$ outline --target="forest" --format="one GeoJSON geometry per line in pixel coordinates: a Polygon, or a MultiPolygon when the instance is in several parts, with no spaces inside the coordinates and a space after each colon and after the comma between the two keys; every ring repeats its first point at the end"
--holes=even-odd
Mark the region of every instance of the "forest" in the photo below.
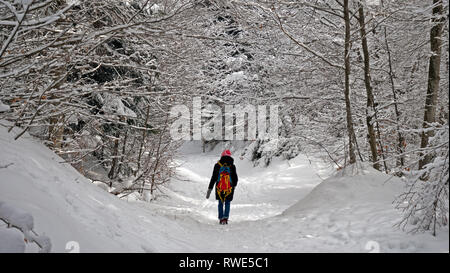
{"type": "MultiPolygon", "coordinates": [[[[248,158],[254,167],[269,168],[275,159],[290,160],[302,154],[315,155],[331,168],[351,174],[368,165],[381,173],[402,179],[406,184],[405,190],[392,203],[402,214],[397,225],[413,232],[427,232],[435,235],[440,229],[448,226],[449,180],[449,65],[448,0],[414,0],[402,1],[380,0],[128,0],[0,0],[0,121],[16,141],[28,134],[38,139],[86,178],[109,189],[110,193],[121,199],[134,194],[139,199],[150,203],[161,194],[160,188],[170,183],[177,171],[177,151],[185,142],[171,138],[170,129],[176,117],[170,114],[173,107],[183,105],[193,112],[196,100],[201,99],[201,124],[208,128],[215,117],[208,110],[211,104],[223,109],[235,105],[278,105],[278,130],[274,139],[254,137],[241,139],[243,147],[238,156],[248,158]]],[[[219,145],[233,145],[233,140],[201,138],[203,153],[219,145]]],[[[0,164],[0,170],[9,166],[0,164]]]]}

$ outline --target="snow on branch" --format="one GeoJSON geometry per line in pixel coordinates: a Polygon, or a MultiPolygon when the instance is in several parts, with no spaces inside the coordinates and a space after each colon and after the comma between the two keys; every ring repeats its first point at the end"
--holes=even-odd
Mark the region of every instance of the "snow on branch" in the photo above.
{"type": "Polygon", "coordinates": [[[408,191],[401,195],[397,199],[397,208],[402,209],[404,214],[403,219],[397,224],[404,229],[409,228],[409,231],[413,233],[418,232],[431,231],[435,237],[438,229],[448,225],[449,201],[449,154],[448,125],[441,127],[436,133],[436,136],[431,140],[431,144],[441,144],[442,142],[446,145],[437,145],[427,153],[434,153],[434,160],[428,164],[425,165],[423,169],[416,170],[406,174],[408,191]]]}
{"type": "Polygon", "coordinates": [[[64,16],[64,13],[68,10],[73,6],[74,2],[68,3],[70,4],[52,14],[43,18],[33,19],[26,20],[26,16],[30,11],[35,9],[44,7],[52,1],[45,1],[45,2],[33,7],[34,0],[24,0],[20,1],[23,7],[22,11],[17,11],[16,7],[5,1],[0,0],[0,4],[6,6],[12,14],[12,16],[0,19],[0,25],[13,27],[8,37],[4,42],[0,50],[0,59],[2,58],[7,49],[11,43],[21,30],[21,27],[27,27],[26,30],[31,30],[35,28],[39,28],[53,23],[64,16]],[[8,20],[10,19],[16,19],[14,20],[8,20]]]}
{"type": "MultiPolygon", "coordinates": [[[[40,249],[39,253],[47,253],[51,251],[51,241],[49,237],[44,235],[39,235],[33,231],[34,225],[34,221],[33,216],[29,213],[16,208],[4,202],[0,202],[0,220],[6,223],[8,228],[15,228],[19,230],[23,233],[25,242],[31,242],[36,244],[40,249]]],[[[2,232],[0,235],[2,240],[17,245],[17,237],[12,240],[12,233],[6,232],[2,232]]],[[[8,248],[11,247],[10,251],[14,251],[14,246],[2,246],[2,251],[8,252],[8,248]]]]}

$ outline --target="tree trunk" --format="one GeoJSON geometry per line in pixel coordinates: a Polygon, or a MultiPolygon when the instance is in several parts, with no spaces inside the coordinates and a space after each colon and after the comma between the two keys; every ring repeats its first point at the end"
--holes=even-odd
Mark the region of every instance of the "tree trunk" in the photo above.
{"type": "Polygon", "coordinates": [[[396,126],[398,142],[397,147],[397,152],[399,157],[397,159],[397,164],[396,162],[397,167],[403,167],[405,161],[404,154],[404,150],[405,140],[400,130],[400,112],[398,108],[398,100],[396,90],[395,91],[394,74],[392,65],[392,61],[391,54],[389,44],[387,37],[387,29],[385,25],[384,30],[384,35],[387,54],[388,58],[389,74],[391,88],[393,95],[394,103],[394,107],[396,118],[396,126]]]}
{"type": "Polygon", "coordinates": [[[137,163],[137,172],[135,173],[139,173],[141,166],[141,160],[143,149],[145,142],[146,139],[148,122],[149,118],[150,104],[148,104],[146,111],[146,115],[144,127],[145,127],[145,131],[144,129],[142,135],[142,140],[140,144],[140,146],[137,163]]]}
{"type": "Polygon", "coordinates": [[[120,157],[120,161],[118,165],[118,168],[117,173],[120,174],[122,169],[123,164],[124,166],[124,161],[126,150],[128,135],[128,129],[127,131],[126,129],[125,134],[123,141],[122,151],[120,157]]]}
{"type": "Polygon", "coordinates": [[[364,78],[367,97],[366,114],[366,121],[368,132],[368,139],[372,157],[373,167],[378,170],[380,170],[380,166],[378,162],[377,153],[376,141],[374,128],[373,123],[373,119],[375,111],[374,102],[374,98],[372,90],[370,72],[370,60],[368,47],[367,42],[365,25],[365,21],[364,10],[363,5],[359,1],[358,6],[360,33],[362,45],[363,54],[364,62],[364,78]]]}
{"type": "Polygon", "coordinates": [[[347,131],[349,139],[349,164],[352,164],[356,162],[355,149],[353,145],[355,144],[355,135],[354,131],[351,111],[350,94],[350,87],[349,76],[351,71],[350,66],[350,21],[348,5],[348,0],[344,0],[344,10],[345,32],[345,42],[344,49],[345,77],[344,90],[346,109],[346,113],[347,131]]]}
{"type": "Polygon", "coordinates": [[[119,141],[120,134],[118,128],[115,136],[113,152],[112,166],[108,174],[108,176],[111,180],[112,179],[115,177],[115,170],[117,165],[118,159],[119,141]]]}
{"type": "MultiPolygon", "coordinates": [[[[428,82],[427,91],[425,102],[425,107],[423,127],[423,131],[421,135],[421,148],[424,149],[428,146],[430,137],[434,135],[434,130],[429,126],[436,121],[436,107],[439,90],[440,72],[441,50],[442,42],[441,37],[443,29],[443,9],[442,0],[433,0],[434,7],[432,11],[433,16],[432,21],[433,25],[430,34],[430,40],[432,56],[430,57],[429,62],[428,82]]],[[[429,152],[424,154],[419,163],[419,169],[421,169],[433,160],[433,154],[429,152]]]]}

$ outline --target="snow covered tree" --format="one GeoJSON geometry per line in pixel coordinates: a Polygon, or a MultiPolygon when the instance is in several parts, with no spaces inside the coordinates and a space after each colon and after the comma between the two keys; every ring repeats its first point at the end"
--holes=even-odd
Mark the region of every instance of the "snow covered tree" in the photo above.
{"type": "MultiPolygon", "coordinates": [[[[444,13],[443,2],[442,0],[433,0],[432,19],[432,23],[433,25],[430,32],[430,39],[431,55],[429,60],[427,92],[425,102],[425,109],[423,127],[423,131],[421,135],[421,148],[423,149],[427,148],[430,136],[433,136],[433,129],[431,128],[436,120],[436,108],[439,91],[440,71],[442,39],[442,35],[445,17],[444,13]]],[[[419,162],[419,169],[421,169],[433,160],[433,154],[427,153],[419,162]]]]}
{"type": "Polygon", "coordinates": [[[430,139],[429,146],[434,153],[433,161],[425,165],[421,169],[413,171],[407,175],[408,191],[397,199],[397,206],[404,211],[404,217],[398,225],[412,232],[417,232],[430,231],[435,237],[439,229],[448,225],[449,211],[449,127],[448,123],[440,128],[435,128],[435,135],[430,139]],[[426,176],[427,180],[422,179],[426,176]]]}
{"type": "MultiPolygon", "coordinates": [[[[192,34],[196,24],[188,24],[199,19],[195,16],[180,16],[197,6],[196,1],[167,1],[155,3],[148,1],[35,1],[0,2],[0,15],[2,19],[2,46],[0,62],[0,73],[2,88],[0,98],[11,110],[2,113],[2,117],[12,122],[11,129],[17,126],[23,128],[16,139],[26,131],[44,140],[46,144],[85,175],[93,180],[102,181],[115,188],[115,193],[129,186],[130,181],[147,181],[150,175],[152,183],[150,188],[141,183],[142,187],[133,187],[134,191],[148,190],[153,193],[156,185],[166,181],[172,170],[171,158],[177,143],[173,142],[168,143],[168,115],[171,105],[185,102],[189,87],[185,82],[193,82],[198,70],[185,68],[192,60],[180,53],[189,41],[179,39],[184,34],[192,34]],[[185,25],[192,26],[192,29],[183,29],[185,25]]],[[[193,46],[187,46],[191,49],[188,56],[194,56],[193,46]]]]}
{"type": "Polygon", "coordinates": [[[412,227],[411,231],[415,232],[426,231],[430,230],[435,237],[438,228],[448,225],[449,209],[449,126],[448,117],[440,123],[436,121],[436,112],[437,102],[440,91],[439,84],[440,80],[442,37],[445,17],[444,12],[444,5],[443,1],[434,0],[432,7],[431,28],[429,41],[431,52],[429,59],[428,75],[423,126],[420,136],[421,136],[418,170],[414,170],[407,174],[407,181],[409,189],[406,193],[399,198],[398,206],[404,210],[405,216],[399,225],[403,225],[404,228],[412,227]]]}

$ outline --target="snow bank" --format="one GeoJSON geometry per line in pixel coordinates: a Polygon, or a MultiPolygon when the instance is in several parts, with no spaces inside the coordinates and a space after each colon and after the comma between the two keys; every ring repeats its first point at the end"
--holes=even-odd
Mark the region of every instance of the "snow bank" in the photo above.
{"type": "Polygon", "coordinates": [[[0,219],[6,220],[9,224],[14,226],[20,229],[25,232],[30,232],[33,228],[34,223],[32,215],[26,212],[19,209],[13,207],[5,203],[0,201],[0,219]]]}
{"type": "Polygon", "coordinates": [[[3,246],[0,251],[7,252],[24,252],[25,248],[23,245],[23,241],[25,240],[31,243],[35,243],[40,247],[40,252],[47,253],[51,251],[51,239],[47,236],[40,236],[36,234],[33,230],[34,224],[33,216],[31,214],[0,201],[0,219],[4,221],[9,227],[18,229],[23,233],[24,237],[17,235],[17,232],[12,232],[9,230],[3,230],[1,234],[0,240],[3,246]]]}
{"type": "Polygon", "coordinates": [[[392,206],[395,197],[405,191],[405,185],[403,181],[397,177],[389,176],[374,169],[370,166],[365,165],[358,175],[343,175],[342,170],[338,172],[333,176],[325,180],[314,188],[307,196],[285,211],[284,214],[295,214],[304,211],[322,209],[327,209],[345,206],[352,204],[365,204],[370,203],[378,205],[383,205],[392,206]]]}
{"type": "Polygon", "coordinates": [[[0,228],[0,253],[23,253],[25,250],[25,244],[23,235],[19,230],[11,228],[1,227],[0,228]]]}
{"type": "Polygon", "coordinates": [[[363,168],[358,170],[357,174],[344,173],[341,170],[318,185],[305,197],[283,212],[280,218],[289,219],[294,226],[286,228],[286,232],[300,228],[300,236],[304,236],[304,240],[298,239],[308,245],[307,249],[316,248],[321,252],[322,247],[316,244],[326,245],[327,251],[336,252],[367,252],[375,246],[376,252],[448,252],[449,246],[449,232],[448,228],[441,230],[437,237],[433,237],[430,233],[416,234],[409,234],[396,227],[402,217],[401,212],[395,208],[394,201],[397,196],[405,191],[405,183],[400,178],[387,175],[374,169],[368,165],[363,165],[363,168]]]}
{"type": "Polygon", "coordinates": [[[0,242],[1,250],[7,252],[32,252],[43,251],[62,252],[70,252],[75,241],[80,252],[173,252],[193,251],[196,249],[194,245],[185,241],[187,227],[178,225],[172,219],[154,212],[151,205],[140,202],[129,203],[107,192],[84,177],[36,139],[26,133],[15,142],[14,137],[21,129],[15,128],[11,133],[7,132],[6,121],[0,120],[0,198],[2,209],[2,215],[18,226],[34,230],[27,236],[42,246],[42,250],[32,243],[23,245],[24,235],[19,231],[13,231],[0,221],[0,242]]]}

